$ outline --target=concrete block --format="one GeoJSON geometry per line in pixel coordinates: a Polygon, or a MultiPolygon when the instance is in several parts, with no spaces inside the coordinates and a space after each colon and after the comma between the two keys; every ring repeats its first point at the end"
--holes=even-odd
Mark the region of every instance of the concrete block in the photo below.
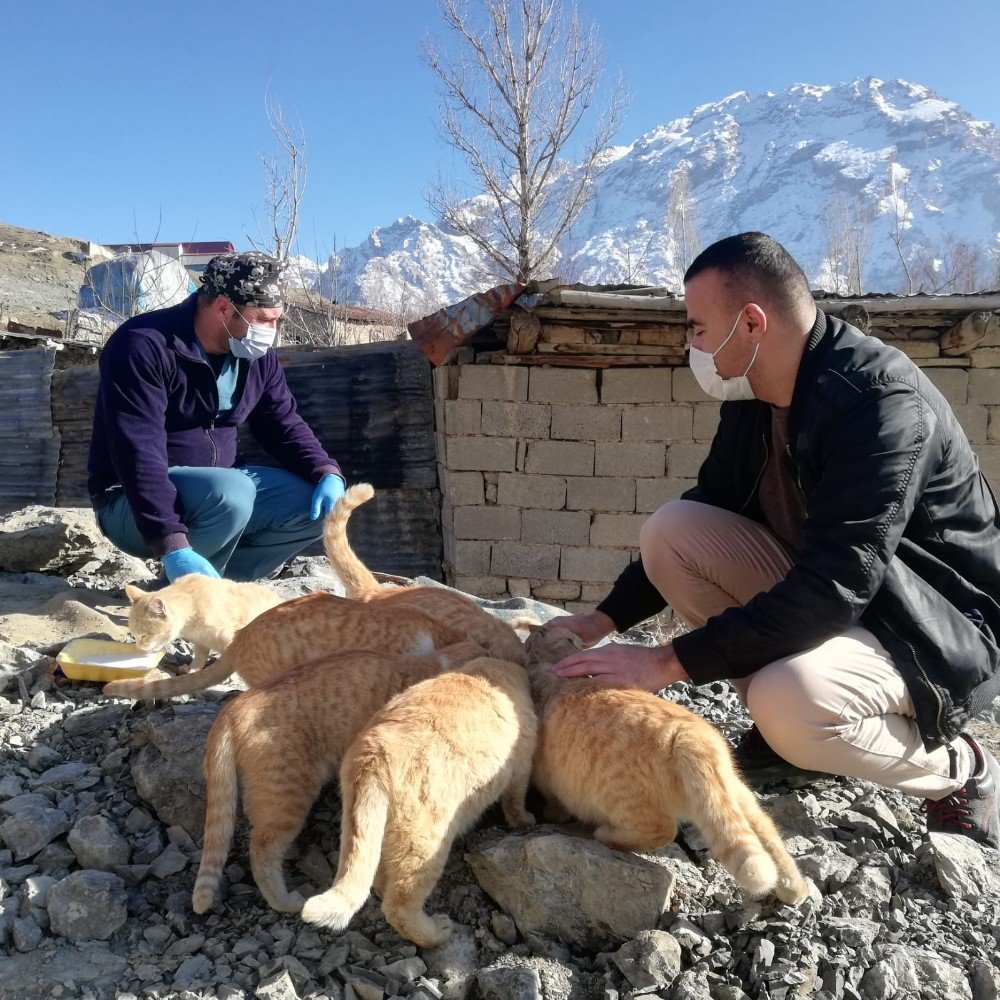
{"type": "Polygon", "coordinates": [[[435,398],[443,400],[458,398],[459,367],[452,365],[439,366],[432,370],[433,387],[435,398]]]}
{"type": "Polygon", "coordinates": [[[548,438],[550,430],[551,409],[548,405],[494,401],[490,400],[482,403],[482,433],[486,435],[519,438],[548,438]]]}
{"type": "Polygon", "coordinates": [[[656,478],[658,479],[639,479],[636,484],[636,511],[645,513],[654,512],[665,503],[678,498],[686,491],[696,485],[697,479],[656,478]]]}
{"type": "MultiPolygon", "coordinates": [[[[924,368],[923,372],[932,382],[952,405],[960,405],[970,402],[988,402],[983,399],[974,399],[970,397],[970,374],[966,370],[954,368],[924,368]]],[[[998,392],[1000,392],[1000,381],[998,381],[998,392]]]]}
{"type": "Polygon", "coordinates": [[[535,544],[522,542],[500,542],[492,546],[491,561],[491,573],[498,576],[537,579],[554,579],[559,578],[560,549],[558,545],[535,544]]]}
{"type": "MultiPolygon", "coordinates": [[[[597,373],[593,370],[580,370],[560,368],[531,367],[528,391],[528,401],[542,403],[594,404],[598,402],[597,385],[597,373]]],[[[522,369],[523,374],[529,374],[522,369]]]]}
{"type": "Polygon", "coordinates": [[[506,594],[507,583],[506,578],[488,575],[465,576],[456,574],[451,585],[467,594],[487,598],[491,598],[506,594]]]}
{"type": "Polygon", "coordinates": [[[701,467],[709,451],[709,445],[705,443],[696,443],[694,444],[672,444],[667,447],[666,464],[667,475],[672,478],[696,478],[701,467]]]}
{"type": "Polygon", "coordinates": [[[450,436],[479,435],[481,431],[481,418],[482,404],[480,400],[464,399],[444,401],[445,419],[445,431],[450,436]]]}
{"type": "Polygon", "coordinates": [[[556,510],[565,507],[567,487],[565,478],[556,476],[542,475],[508,474],[499,475],[497,487],[497,502],[504,506],[526,508],[542,508],[556,510]]]}
{"type": "Polygon", "coordinates": [[[592,475],[594,471],[594,456],[595,444],[588,442],[566,441],[534,441],[529,444],[525,469],[527,473],[583,476],[592,475]]]}
{"type": "Polygon", "coordinates": [[[519,508],[488,506],[469,506],[454,508],[453,531],[456,539],[516,539],[520,538],[521,522],[521,512],[519,508]]]}
{"type": "MultiPolygon", "coordinates": [[[[969,391],[968,402],[990,405],[1000,405],[1000,369],[976,369],[968,373],[969,381],[969,391]]],[[[949,402],[953,401],[949,395],[949,402]]],[[[957,400],[962,403],[966,400],[957,400]]]]}
{"type": "Polygon", "coordinates": [[[490,567],[490,545],[488,541],[457,540],[453,543],[454,553],[450,561],[453,572],[458,575],[471,576],[484,576],[489,575],[490,567]]]}
{"type": "Polygon", "coordinates": [[[587,615],[592,613],[596,607],[596,603],[576,601],[567,601],[564,606],[566,613],[572,615],[587,615]]]}
{"type": "Polygon", "coordinates": [[[984,444],[976,447],[975,451],[979,459],[982,472],[993,485],[1000,479],[1000,444],[984,444]]]}
{"type": "Polygon", "coordinates": [[[601,603],[609,593],[610,589],[607,583],[582,583],[581,588],[580,599],[583,601],[601,603]]]}
{"type": "Polygon", "coordinates": [[[563,547],[559,578],[564,579],[591,582],[604,581],[613,583],[630,561],[630,552],[624,549],[587,547],[583,548],[563,547]]]}
{"type": "Polygon", "coordinates": [[[988,428],[989,412],[986,406],[979,404],[966,404],[952,407],[959,422],[972,444],[985,443],[988,437],[988,428]]]}
{"type": "Polygon", "coordinates": [[[594,471],[597,476],[619,476],[648,477],[662,475],[665,467],[664,461],[665,449],[663,443],[598,443],[596,447],[594,471]]]}
{"type": "Polygon", "coordinates": [[[459,366],[458,398],[489,400],[523,401],[527,399],[528,373],[524,368],[499,365],[472,365],[459,366]]]}
{"type": "Polygon", "coordinates": [[[695,441],[711,441],[714,437],[718,427],[721,405],[720,403],[711,402],[707,403],[699,403],[694,406],[693,434],[695,441]]]}
{"type": "Polygon", "coordinates": [[[522,514],[521,539],[525,541],[560,544],[585,545],[590,541],[590,513],[583,511],[549,510],[540,509],[523,509],[522,514]]]}
{"type": "Polygon", "coordinates": [[[558,601],[573,600],[579,598],[581,593],[581,584],[570,581],[547,581],[532,587],[532,596],[536,599],[542,601],[558,601]]]}
{"type": "Polygon", "coordinates": [[[515,467],[516,443],[514,439],[498,438],[487,438],[480,436],[449,438],[447,442],[447,465],[450,470],[503,471],[513,471],[515,467]]]}
{"type": "Polygon", "coordinates": [[[551,435],[552,439],[595,441],[617,441],[621,439],[622,411],[616,407],[555,405],[552,408],[551,435]]]}
{"type": "Polygon", "coordinates": [[[989,410],[988,441],[1000,441],[1000,406],[986,408],[989,410]]]}
{"type": "Polygon", "coordinates": [[[477,471],[458,472],[439,467],[438,473],[442,491],[443,498],[455,506],[472,505],[481,505],[484,501],[484,477],[482,473],[477,471]]]}
{"type": "Polygon", "coordinates": [[[672,398],[674,402],[687,402],[702,403],[707,402],[711,399],[701,388],[688,366],[673,369],[672,388],[672,398]]]}
{"type": "MultiPolygon", "coordinates": [[[[590,544],[594,546],[602,546],[632,548],[638,548],[640,528],[647,519],[645,514],[599,513],[594,515],[590,530],[590,544]]],[[[565,539],[564,543],[571,543],[571,539],[565,539]]]]}
{"type": "Polygon", "coordinates": [[[672,398],[671,391],[672,369],[665,367],[655,368],[611,368],[603,371],[601,385],[601,400],[602,404],[617,403],[635,404],[640,403],[669,403],[672,398]]]}
{"type": "Polygon", "coordinates": [[[508,579],[507,584],[507,590],[511,597],[531,598],[531,592],[530,581],[522,579],[508,579]]]}
{"type": "Polygon", "coordinates": [[[627,442],[640,441],[676,441],[689,442],[693,440],[693,407],[688,404],[669,404],[662,406],[648,405],[625,409],[622,418],[622,440],[627,442]]]}
{"type": "Polygon", "coordinates": [[[635,510],[636,486],[635,479],[628,477],[587,477],[585,478],[570,478],[565,481],[566,492],[565,503],[566,509],[592,511],[623,511],[630,512],[635,510]]]}

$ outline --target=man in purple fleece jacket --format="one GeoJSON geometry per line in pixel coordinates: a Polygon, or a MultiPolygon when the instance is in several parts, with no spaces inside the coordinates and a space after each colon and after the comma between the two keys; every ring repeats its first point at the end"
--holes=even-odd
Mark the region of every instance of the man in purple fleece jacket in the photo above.
{"type": "Polygon", "coordinates": [[[272,345],[283,309],[280,262],[262,253],[220,254],[207,264],[201,289],[179,305],[133,317],[116,330],[102,352],[88,469],[88,486],[100,531],[122,550],[139,557],[160,559],[169,582],[190,572],[247,581],[263,577],[322,535],[322,520],[345,489],[341,471],[298,413],[272,345]],[[284,468],[235,467],[238,427],[245,422],[258,441],[284,468]]]}

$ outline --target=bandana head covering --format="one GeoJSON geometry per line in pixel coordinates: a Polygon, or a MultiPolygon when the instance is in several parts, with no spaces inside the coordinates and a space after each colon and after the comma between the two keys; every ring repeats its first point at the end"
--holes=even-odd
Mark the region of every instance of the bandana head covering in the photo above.
{"type": "Polygon", "coordinates": [[[284,306],[284,296],[281,281],[286,263],[256,251],[238,253],[226,253],[215,256],[207,264],[202,276],[202,286],[215,294],[224,296],[237,306],[280,308],[284,306]]]}

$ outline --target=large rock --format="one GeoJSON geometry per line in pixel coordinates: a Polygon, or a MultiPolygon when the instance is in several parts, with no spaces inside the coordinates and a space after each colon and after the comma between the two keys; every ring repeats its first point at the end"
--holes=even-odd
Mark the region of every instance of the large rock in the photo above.
{"type": "Polygon", "coordinates": [[[77,821],[70,831],[67,840],[81,868],[112,871],[117,867],[129,863],[130,846],[114,824],[107,817],[99,815],[85,816],[77,821]]]}
{"type": "Polygon", "coordinates": [[[123,618],[121,623],[113,621],[109,616],[86,605],[77,600],[71,588],[45,601],[33,611],[0,616],[0,640],[16,647],[44,647],[64,643],[70,639],[85,635],[105,635],[116,640],[123,640],[129,634],[123,618]]]}
{"type": "Polygon", "coordinates": [[[220,706],[208,703],[193,703],[185,706],[176,706],[151,714],[143,723],[142,734],[148,742],[133,759],[131,771],[139,795],[149,804],[164,823],[181,827],[196,839],[200,838],[204,826],[205,806],[205,782],[202,767],[206,739],[220,706]]]}
{"type": "Polygon", "coordinates": [[[1000,872],[997,867],[1000,855],[997,851],[982,847],[971,839],[960,835],[936,832],[928,835],[933,852],[933,859],[938,878],[942,888],[947,896],[973,903],[982,900],[994,900],[1000,897],[1000,872]]]}
{"type": "Polygon", "coordinates": [[[83,508],[54,508],[32,505],[0,517],[0,571],[17,573],[40,572],[66,577],[78,573],[107,576],[123,575],[128,579],[148,579],[151,575],[144,562],[118,550],[99,533],[93,511],[83,508]]]}
{"type": "Polygon", "coordinates": [[[111,989],[120,983],[126,972],[126,959],[110,951],[103,945],[71,946],[41,949],[4,960],[0,950],[0,1000],[50,1000],[54,995],[53,986],[60,985],[64,997],[82,995],[81,985],[86,983],[99,990],[101,995],[118,995],[111,989]]]}
{"type": "Polygon", "coordinates": [[[538,932],[590,950],[607,950],[635,937],[641,931],[654,928],[669,903],[676,878],[669,869],[632,854],[617,852],[595,841],[574,837],[542,827],[526,835],[507,835],[480,843],[466,858],[482,888],[514,919],[522,935],[538,932]]]}
{"type": "Polygon", "coordinates": [[[72,873],[50,888],[46,903],[52,931],[74,942],[93,940],[106,940],[125,924],[127,915],[125,884],[119,877],[103,871],[83,870],[72,873]]]}
{"type": "Polygon", "coordinates": [[[70,828],[70,821],[66,814],[59,809],[37,805],[27,805],[14,814],[9,816],[0,826],[0,841],[13,852],[14,861],[19,861],[31,857],[70,828]]]}
{"type": "Polygon", "coordinates": [[[648,992],[671,984],[681,971],[681,945],[670,933],[658,930],[641,931],[633,941],[628,942],[612,956],[615,963],[637,992],[648,992]]]}

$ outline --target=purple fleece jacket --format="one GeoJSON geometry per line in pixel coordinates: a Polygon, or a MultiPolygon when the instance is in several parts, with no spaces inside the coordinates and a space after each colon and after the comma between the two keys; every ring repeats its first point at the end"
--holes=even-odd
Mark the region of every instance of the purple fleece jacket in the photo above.
{"type": "Polygon", "coordinates": [[[343,474],[299,414],[274,350],[255,361],[240,360],[234,408],[218,418],[218,391],[214,371],[202,355],[194,330],[195,294],[178,305],[129,319],[111,336],[101,354],[88,468],[88,488],[95,510],[106,502],[108,489],[121,483],[141,534],[157,557],[188,544],[187,531],[176,510],[177,493],[167,474],[169,466],[234,467],[238,427],[246,421],[255,439],[287,469],[314,485],[327,473],[343,474]]]}

